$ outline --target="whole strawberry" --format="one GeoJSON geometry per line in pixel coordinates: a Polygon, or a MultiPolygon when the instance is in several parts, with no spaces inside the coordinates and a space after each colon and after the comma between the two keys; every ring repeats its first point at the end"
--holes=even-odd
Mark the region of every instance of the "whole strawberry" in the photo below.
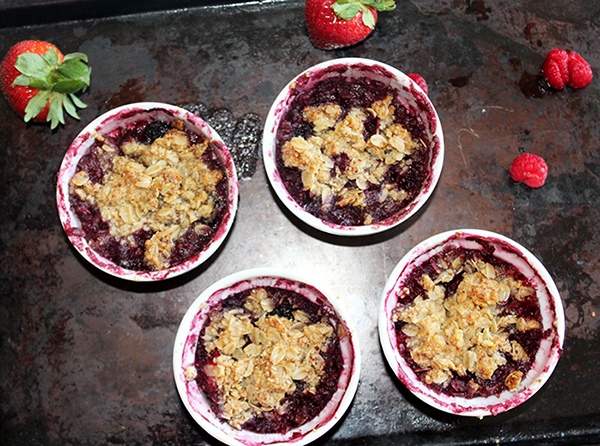
{"type": "Polygon", "coordinates": [[[313,44],[319,49],[330,50],[349,46],[364,40],[374,29],[377,19],[377,11],[393,10],[395,6],[395,0],[305,0],[305,19],[309,36],[313,44]]]}
{"type": "Polygon", "coordinates": [[[91,69],[87,66],[87,55],[80,53],[75,53],[64,56],[56,46],[47,42],[32,40],[20,42],[13,46],[0,64],[0,84],[3,93],[11,106],[19,115],[23,116],[25,121],[50,122],[53,130],[60,123],[65,124],[64,111],[74,118],[79,119],[75,107],[83,108],[87,106],[74,94],[86,89],[90,82],[91,69]]]}
{"type": "Polygon", "coordinates": [[[540,187],[544,184],[548,174],[548,170],[546,162],[540,156],[528,153],[524,153],[515,158],[510,169],[511,178],[515,181],[522,182],[528,186],[534,188],[540,187]]]}

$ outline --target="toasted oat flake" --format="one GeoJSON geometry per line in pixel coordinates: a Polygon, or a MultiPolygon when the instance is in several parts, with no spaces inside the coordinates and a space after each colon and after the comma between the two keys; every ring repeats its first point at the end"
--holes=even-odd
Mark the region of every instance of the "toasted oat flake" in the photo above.
{"type": "Polygon", "coordinates": [[[206,374],[214,379],[221,399],[222,416],[232,426],[238,428],[255,415],[266,411],[285,411],[284,399],[295,392],[298,384],[302,382],[303,392],[315,393],[324,375],[324,360],[320,353],[327,350],[328,342],[334,332],[332,325],[325,319],[313,324],[302,311],[293,311],[293,319],[268,314],[274,307],[266,291],[259,287],[245,298],[244,307],[230,310],[213,316],[204,331],[203,339],[206,352],[215,356],[214,364],[205,368],[206,374]]]}
{"type": "Polygon", "coordinates": [[[223,177],[223,171],[209,168],[201,159],[209,144],[208,140],[198,144],[191,144],[181,126],[176,122],[164,136],[147,145],[132,141],[124,143],[121,148],[122,154],[98,135],[97,140],[105,142],[101,148],[103,158],[110,167],[100,184],[93,182],[83,170],[75,174],[70,183],[70,191],[89,203],[97,205],[103,218],[109,225],[110,234],[118,241],[126,243],[133,234],[142,229],[154,234],[146,243],[145,260],[157,270],[168,268],[171,252],[178,238],[190,227],[200,220],[209,218],[215,209],[216,187],[223,177]]]}
{"type": "MultiPolygon", "coordinates": [[[[530,359],[525,350],[517,341],[508,339],[511,332],[522,332],[540,328],[539,322],[504,313],[500,305],[512,296],[516,299],[524,294],[520,290],[524,288],[531,290],[510,275],[504,274],[489,263],[478,260],[465,261],[461,256],[453,259],[440,261],[435,267],[444,267],[434,280],[426,274],[419,279],[426,295],[418,295],[408,306],[398,305],[393,313],[392,322],[404,322],[402,330],[407,337],[406,343],[411,357],[425,372],[424,381],[428,384],[446,384],[454,375],[464,376],[469,372],[481,379],[490,380],[497,368],[507,363],[508,357],[520,364],[530,359]],[[446,296],[446,287],[457,275],[461,275],[461,280],[453,294],[446,296]]],[[[514,371],[505,380],[505,385],[511,391],[517,390],[523,376],[522,372],[514,371]]]]}
{"type": "Polygon", "coordinates": [[[187,382],[188,381],[193,381],[197,376],[198,375],[196,367],[193,365],[189,365],[184,371],[184,376],[187,382]]]}
{"type": "Polygon", "coordinates": [[[505,383],[507,387],[510,391],[512,391],[516,390],[521,382],[523,375],[524,374],[520,371],[517,371],[513,372],[506,378],[505,383]]]}
{"type": "MultiPolygon", "coordinates": [[[[297,136],[286,142],[282,149],[282,157],[286,167],[294,167],[301,170],[301,177],[304,189],[321,198],[324,208],[334,204],[341,206],[365,206],[365,191],[371,185],[382,185],[385,181],[385,176],[390,166],[400,164],[404,172],[410,167],[409,156],[423,144],[419,141],[414,141],[410,133],[401,125],[393,123],[395,107],[391,104],[393,97],[389,96],[384,99],[373,103],[369,109],[352,108],[343,118],[341,109],[338,105],[328,104],[316,107],[306,107],[303,112],[304,119],[313,125],[314,135],[307,140],[302,137],[297,136]],[[378,130],[366,140],[364,123],[370,115],[378,120],[378,130]],[[341,158],[346,159],[342,167],[335,161],[341,158]]],[[[387,183],[381,194],[380,200],[389,199],[400,202],[409,195],[394,183],[387,183]]]]}

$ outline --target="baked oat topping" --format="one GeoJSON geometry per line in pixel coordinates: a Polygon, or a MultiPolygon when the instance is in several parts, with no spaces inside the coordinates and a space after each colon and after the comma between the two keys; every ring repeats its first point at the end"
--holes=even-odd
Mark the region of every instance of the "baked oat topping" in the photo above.
{"type": "MultiPolygon", "coordinates": [[[[380,196],[381,203],[387,198],[400,202],[408,196],[407,192],[398,188],[395,183],[386,182],[386,175],[391,165],[399,165],[404,173],[410,168],[411,162],[410,155],[424,145],[419,141],[415,141],[407,130],[400,124],[394,124],[395,108],[392,104],[392,96],[387,96],[384,100],[375,101],[368,109],[352,108],[344,117],[341,107],[336,104],[327,104],[319,106],[308,106],[303,111],[304,120],[313,125],[314,135],[307,139],[297,135],[282,146],[282,156],[285,167],[299,168],[304,189],[321,198],[323,206],[365,206],[365,191],[372,185],[383,185],[380,196]],[[365,140],[365,123],[369,117],[377,120],[377,131],[365,140]]],[[[364,223],[369,225],[371,216],[367,215],[364,223]]]]}
{"type": "Polygon", "coordinates": [[[292,319],[270,314],[276,306],[264,288],[253,289],[245,299],[243,306],[213,315],[203,334],[204,347],[209,355],[213,355],[214,360],[205,367],[206,375],[214,379],[219,395],[223,418],[233,427],[239,428],[256,414],[272,411],[286,412],[285,398],[293,394],[299,385],[302,391],[314,394],[324,375],[324,359],[320,354],[328,350],[328,342],[335,330],[326,318],[312,324],[308,315],[301,310],[292,311],[292,319]]]}
{"type": "Polygon", "coordinates": [[[87,173],[82,170],[76,173],[70,183],[70,193],[77,195],[80,199],[97,206],[103,219],[109,224],[110,235],[119,241],[127,243],[138,230],[150,231],[153,235],[145,244],[145,260],[157,270],[168,268],[170,255],[177,239],[191,226],[198,232],[204,230],[201,220],[210,218],[214,211],[216,196],[216,185],[225,177],[221,170],[209,168],[202,158],[208,147],[209,140],[192,145],[183,129],[183,122],[176,121],[167,133],[150,144],[144,144],[133,140],[126,142],[119,148],[112,145],[99,135],[95,138],[101,143],[97,149],[98,157],[109,167],[101,182],[92,181],[87,173]]]}
{"type": "Polygon", "coordinates": [[[188,381],[192,381],[197,378],[198,373],[196,367],[193,365],[189,365],[184,371],[184,378],[188,381]]]}
{"type": "MultiPolygon", "coordinates": [[[[446,385],[455,374],[462,377],[470,373],[483,380],[490,380],[497,369],[507,363],[508,357],[517,363],[523,363],[529,360],[529,356],[521,344],[510,337],[511,333],[540,329],[540,323],[534,319],[527,319],[506,311],[503,306],[511,297],[520,301],[535,291],[491,264],[478,259],[465,260],[460,255],[453,259],[441,260],[437,277],[433,278],[426,274],[421,275],[420,283],[425,291],[425,296],[419,295],[408,305],[397,305],[392,318],[393,322],[403,322],[402,331],[407,337],[406,345],[409,349],[412,360],[426,372],[424,378],[426,384],[446,385]],[[455,292],[447,293],[447,289],[456,276],[460,278],[455,292]]],[[[524,373],[515,369],[503,382],[510,391],[517,390],[524,373]]],[[[405,295],[411,292],[405,288],[405,295]]],[[[477,387],[475,382],[470,384],[477,387]]]]}

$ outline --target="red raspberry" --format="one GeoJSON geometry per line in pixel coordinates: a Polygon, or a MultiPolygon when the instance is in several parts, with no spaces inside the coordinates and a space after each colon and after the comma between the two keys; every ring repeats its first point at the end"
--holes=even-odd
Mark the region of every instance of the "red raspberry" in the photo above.
{"type": "Polygon", "coordinates": [[[569,86],[576,89],[587,87],[592,82],[593,74],[590,66],[576,51],[570,51],[568,55],[569,86]]]}
{"type": "Polygon", "coordinates": [[[540,157],[536,155],[528,153],[521,154],[514,160],[510,170],[511,177],[514,181],[521,182],[532,188],[537,188],[542,186],[547,178],[548,170],[545,161],[540,157]]]}
{"type": "Polygon", "coordinates": [[[561,90],[565,88],[569,81],[569,69],[568,65],[569,59],[567,52],[561,49],[553,49],[547,56],[543,64],[542,70],[544,78],[550,87],[559,90],[561,90]]]}
{"type": "Polygon", "coordinates": [[[423,90],[425,94],[428,94],[428,87],[426,82],[424,78],[420,75],[416,73],[408,73],[407,76],[415,82],[423,90]]]}

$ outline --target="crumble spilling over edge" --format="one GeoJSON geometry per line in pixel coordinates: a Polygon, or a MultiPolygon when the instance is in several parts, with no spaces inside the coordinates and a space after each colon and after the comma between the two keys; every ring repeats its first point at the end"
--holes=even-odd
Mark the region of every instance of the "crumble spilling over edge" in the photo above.
{"type": "MultiPolygon", "coordinates": [[[[303,392],[315,393],[324,375],[325,362],[320,353],[328,350],[328,343],[334,332],[334,328],[325,318],[316,323],[311,323],[308,315],[301,310],[293,311],[293,320],[275,315],[268,315],[276,306],[264,288],[256,288],[246,297],[243,308],[237,308],[212,316],[203,338],[206,351],[210,354],[217,350],[215,364],[206,366],[205,374],[214,378],[221,400],[222,416],[232,427],[239,428],[256,414],[272,411],[286,412],[285,398],[295,392],[301,381],[304,388],[303,392]]],[[[188,365],[183,373],[189,382],[196,378],[198,373],[194,365],[188,365]]]]}
{"type": "MultiPolygon", "coordinates": [[[[406,344],[415,363],[427,370],[424,380],[426,384],[446,384],[455,373],[464,377],[468,371],[481,379],[490,380],[499,366],[506,364],[508,354],[515,362],[522,363],[529,359],[525,349],[517,341],[509,339],[509,327],[522,332],[542,328],[537,320],[518,317],[511,313],[503,314],[500,305],[512,296],[520,301],[534,293],[533,289],[526,286],[511,276],[503,274],[492,265],[479,259],[470,259],[465,262],[463,257],[457,257],[448,262],[441,258],[444,268],[435,280],[425,274],[419,280],[426,292],[427,297],[417,296],[411,304],[405,307],[398,305],[392,316],[392,322],[406,322],[402,329],[407,338],[406,344]],[[445,285],[462,272],[462,279],[455,293],[445,299],[445,285]]],[[[504,381],[509,391],[516,391],[524,375],[516,369],[504,381]]],[[[402,291],[407,295],[410,291],[406,288],[402,291]]],[[[478,386],[472,380],[470,386],[478,386]]]]}
{"type": "MultiPolygon", "coordinates": [[[[425,145],[420,141],[414,141],[410,133],[400,124],[394,123],[395,108],[392,104],[393,97],[389,96],[382,100],[373,102],[369,109],[352,108],[342,120],[342,108],[336,104],[306,107],[303,111],[304,120],[313,125],[315,135],[307,139],[297,136],[286,142],[281,150],[285,167],[294,167],[301,170],[301,177],[304,189],[321,198],[323,206],[365,206],[365,191],[371,185],[382,185],[380,199],[382,203],[387,197],[400,203],[408,196],[407,192],[397,188],[396,183],[385,183],[385,177],[390,165],[400,163],[402,174],[410,168],[411,162],[410,155],[425,145]],[[366,142],[364,138],[364,123],[368,117],[367,112],[378,120],[378,130],[366,142]],[[347,164],[342,170],[334,161],[343,154],[349,159],[347,164]]],[[[367,215],[363,224],[371,224],[372,217],[367,215]]]]}
{"type": "Polygon", "coordinates": [[[200,219],[207,219],[213,214],[216,197],[216,186],[224,176],[222,171],[209,168],[201,159],[209,144],[208,140],[192,145],[183,129],[183,122],[178,120],[173,123],[175,127],[149,145],[131,141],[125,142],[121,148],[123,155],[118,155],[118,149],[110,144],[100,135],[95,136],[102,144],[96,150],[99,157],[109,171],[104,175],[103,184],[92,182],[85,171],[76,172],[70,183],[70,191],[83,200],[98,206],[103,219],[109,224],[110,235],[121,241],[127,242],[134,233],[142,229],[155,233],[146,243],[145,259],[158,270],[169,268],[168,261],[176,240],[192,225],[197,232],[204,230],[200,219]]]}

